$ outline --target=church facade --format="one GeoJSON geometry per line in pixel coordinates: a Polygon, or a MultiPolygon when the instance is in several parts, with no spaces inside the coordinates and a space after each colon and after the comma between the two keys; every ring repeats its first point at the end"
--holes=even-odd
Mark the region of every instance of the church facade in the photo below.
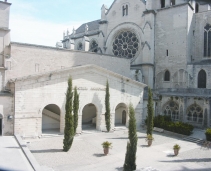
{"type": "MultiPolygon", "coordinates": [[[[211,89],[210,78],[211,70],[210,66],[211,62],[211,4],[209,1],[197,0],[135,0],[131,1],[125,0],[115,0],[108,9],[104,4],[101,9],[101,19],[89,22],[82,25],[77,29],[73,29],[72,33],[67,32],[63,34],[62,48],[84,51],[90,51],[105,55],[106,54],[128,59],[130,59],[131,69],[130,73],[132,78],[153,88],[155,103],[155,115],[162,114],[170,115],[173,120],[187,122],[201,128],[211,126],[211,89]]],[[[144,114],[143,118],[145,118],[147,111],[146,107],[147,103],[147,93],[145,90],[144,101],[144,114]]]]}
{"type": "Polygon", "coordinates": [[[211,126],[211,77],[211,15],[210,4],[203,1],[187,0],[115,0],[108,9],[104,4],[101,9],[101,19],[82,24],[79,28],[63,33],[63,41],[57,43],[55,48],[14,42],[10,42],[9,17],[10,3],[0,1],[0,123],[0,135],[6,135],[19,134],[25,137],[29,136],[40,137],[45,130],[58,130],[62,133],[64,129],[65,103],[65,92],[67,88],[67,80],[71,77],[80,94],[79,123],[77,132],[81,133],[86,126],[92,124],[97,130],[105,131],[105,121],[104,117],[105,109],[104,101],[106,80],[110,83],[111,113],[112,130],[119,124],[128,125],[128,110],[129,102],[135,107],[137,123],[137,128],[143,124],[147,113],[147,89],[143,90],[147,86],[153,88],[155,115],[163,114],[171,116],[172,120],[187,122],[201,128],[211,126]]]}

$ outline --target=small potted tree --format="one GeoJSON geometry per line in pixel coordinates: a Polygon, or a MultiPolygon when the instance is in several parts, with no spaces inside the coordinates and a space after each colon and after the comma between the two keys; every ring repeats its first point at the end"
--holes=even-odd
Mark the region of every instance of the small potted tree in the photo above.
{"type": "Polygon", "coordinates": [[[152,144],[153,139],[154,140],[153,136],[150,134],[148,134],[146,140],[148,142],[148,146],[151,146],[152,144]]]}
{"type": "Polygon", "coordinates": [[[112,143],[107,141],[106,141],[102,143],[102,145],[104,149],[104,153],[106,156],[109,152],[109,149],[112,148],[112,143]]]}
{"type": "Polygon", "coordinates": [[[181,147],[177,144],[176,143],[173,147],[175,156],[177,156],[181,147]]]}

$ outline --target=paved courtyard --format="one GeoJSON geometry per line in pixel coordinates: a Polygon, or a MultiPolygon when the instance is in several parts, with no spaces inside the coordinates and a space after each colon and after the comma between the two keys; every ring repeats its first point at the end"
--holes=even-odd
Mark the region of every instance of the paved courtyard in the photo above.
{"type": "MultiPolygon", "coordinates": [[[[63,136],[30,140],[28,144],[30,150],[42,167],[48,170],[63,171],[122,171],[122,167],[124,162],[127,142],[127,130],[118,130],[113,133],[91,132],[93,131],[87,132],[79,136],[75,137],[73,145],[70,151],[66,153],[62,151],[63,143],[63,136]],[[113,147],[108,156],[103,156],[103,150],[101,145],[103,141],[109,141],[113,143],[113,147]]],[[[138,134],[137,162],[137,170],[144,171],[184,171],[211,171],[211,150],[204,148],[194,143],[184,141],[178,138],[169,136],[162,133],[154,133],[154,139],[152,147],[147,147],[145,139],[145,131],[140,131],[138,134]],[[175,143],[180,144],[181,148],[179,155],[174,157],[172,148],[175,143]]]]}

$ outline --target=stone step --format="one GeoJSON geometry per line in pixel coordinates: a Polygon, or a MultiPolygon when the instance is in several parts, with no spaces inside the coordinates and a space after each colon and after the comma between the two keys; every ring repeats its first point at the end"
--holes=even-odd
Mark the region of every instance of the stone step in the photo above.
{"type": "Polygon", "coordinates": [[[189,142],[192,142],[197,144],[201,144],[205,141],[204,140],[193,137],[189,136],[182,139],[189,142]]]}

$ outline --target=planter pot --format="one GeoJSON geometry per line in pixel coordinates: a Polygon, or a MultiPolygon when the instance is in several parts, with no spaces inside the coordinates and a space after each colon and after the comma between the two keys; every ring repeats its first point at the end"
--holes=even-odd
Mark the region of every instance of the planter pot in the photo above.
{"type": "Polygon", "coordinates": [[[151,146],[152,144],[152,140],[148,140],[148,146],[151,146]]]}
{"type": "Polygon", "coordinates": [[[176,157],[177,156],[179,152],[179,149],[174,149],[174,153],[176,157]]]}
{"type": "Polygon", "coordinates": [[[104,153],[106,156],[109,152],[109,148],[104,148],[104,153]]]}

